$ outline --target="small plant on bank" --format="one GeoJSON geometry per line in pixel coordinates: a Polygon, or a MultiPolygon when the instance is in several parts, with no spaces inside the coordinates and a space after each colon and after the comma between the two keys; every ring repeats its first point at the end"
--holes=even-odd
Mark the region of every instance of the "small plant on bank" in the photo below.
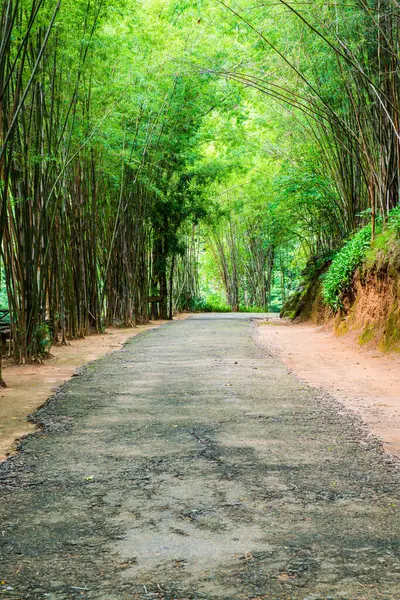
{"type": "Polygon", "coordinates": [[[367,253],[364,263],[364,271],[377,272],[388,271],[396,278],[400,267],[400,212],[399,208],[395,208],[389,213],[385,228],[377,235],[373,243],[367,253]]]}

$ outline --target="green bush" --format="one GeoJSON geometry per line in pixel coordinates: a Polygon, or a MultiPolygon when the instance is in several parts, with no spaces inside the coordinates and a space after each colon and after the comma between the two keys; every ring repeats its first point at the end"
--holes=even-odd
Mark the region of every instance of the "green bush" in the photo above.
{"type": "Polygon", "coordinates": [[[390,212],[388,219],[388,223],[387,226],[390,231],[395,233],[396,235],[400,236],[400,206],[395,208],[390,212]]]}
{"type": "Polygon", "coordinates": [[[277,298],[276,297],[272,297],[270,303],[268,312],[275,313],[279,314],[281,312],[282,308],[282,302],[281,297],[277,298]]]}
{"type": "Polygon", "coordinates": [[[371,224],[367,225],[352,236],[335,256],[329,269],[322,279],[322,294],[326,303],[336,312],[343,306],[342,301],[344,293],[348,290],[356,270],[363,264],[368,268],[374,268],[378,263],[393,262],[398,262],[398,239],[400,235],[400,207],[396,207],[390,211],[385,229],[383,228],[381,216],[377,218],[376,227],[376,237],[374,242],[371,246],[371,224]]]}
{"type": "Polygon", "coordinates": [[[191,304],[190,308],[192,312],[231,312],[231,308],[225,303],[216,295],[211,294],[205,298],[193,298],[191,304]]]}
{"type": "Polygon", "coordinates": [[[371,246],[370,250],[368,250],[366,258],[364,262],[364,270],[378,272],[384,270],[389,270],[396,276],[400,269],[400,208],[398,207],[390,211],[385,229],[376,235],[374,242],[371,246]]]}
{"type": "Polygon", "coordinates": [[[248,313],[264,313],[268,312],[268,310],[264,308],[256,306],[252,306],[240,305],[239,310],[239,312],[248,313]]]}
{"type": "Polygon", "coordinates": [[[36,328],[36,340],[38,347],[39,351],[39,355],[43,357],[48,355],[50,351],[52,344],[52,337],[50,329],[47,323],[43,323],[36,328]]]}
{"type": "Polygon", "coordinates": [[[349,287],[353,279],[355,270],[362,264],[365,259],[371,243],[371,225],[368,225],[360,230],[351,238],[347,242],[334,258],[327,272],[322,278],[322,294],[325,302],[336,312],[342,307],[342,301],[343,295],[349,287]]]}
{"type": "MultiPolygon", "coordinates": [[[[232,312],[232,308],[217,294],[213,293],[208,293],[205,297],[192,299],[190,307],[191,311],[196,312],[232,312]]],[[[239,307],[239,312],[248,313],[263,313],[268,312],[264,308],[256,306],[247,306],[241,304],[239,307]]],[[[279,306],[278,306],[275,312],[279,312],[279,306]]]]}

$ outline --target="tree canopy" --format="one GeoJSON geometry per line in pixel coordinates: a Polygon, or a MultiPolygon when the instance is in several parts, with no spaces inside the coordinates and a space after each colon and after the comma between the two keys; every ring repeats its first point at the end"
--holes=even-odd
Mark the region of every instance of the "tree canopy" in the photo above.
{"type": "Polygon", "coordinates": [[[20,362],[41,358],[53,341],[62,343],[112,324],[133,325],[155,317],[170,318],[175,309],[277,310],[297,284],[306,262],[329,259],[356,230],[370,222],[370,236],[374,238],[377,222],[385,224],[399,197],[399,28],[400,6],[397,0],[316,0],[309,2],[274,0],[262,3],[215,0],[96,0],[1,0],[0,87],[0,237],[2,264],[2,303],[11,311],[11,354],[20,362]]]}

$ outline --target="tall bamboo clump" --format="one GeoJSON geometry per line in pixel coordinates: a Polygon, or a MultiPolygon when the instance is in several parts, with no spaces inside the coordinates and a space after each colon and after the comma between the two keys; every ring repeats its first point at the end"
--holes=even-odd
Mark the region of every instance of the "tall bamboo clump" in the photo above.
{"type": "MultiPolygon", "coordinates": [[[[317,122],[317,136],[323,142],[326,166],[330,169],[337,183],[338,191],[343,203],[342,218],[347,233],[353,231],[358,224],[358,214],[369,206],[371,217],[373,238],[378,214],[385,221],[390,210],[399,204],[399,183],[400,135],[399,130],[400,88],[398,56],[400,33],[400,7],[397,0],[367,2],[360,0],[353,6],[339,8],[343,13],[343,26],[338,18],[336,28],[327,28],[316,19],[311,22],[309,16],[281,1],[308,29],[312,36],[322,41],[337,67],[332,73],[332,80],[338,83],[340,92],[332,102],[332,86],[321,90],[322,109],[326,111],[324,119],[317,122]]],[[[331,24],[334,20],[333,13],[337,8],[331,7],[331,24]]]]}
{"type": "MultiPolygon", "coordinates": [[[[186,87],[174,79],[165,83],[162,92],[145,101],[139,93],[139,103],[129,87],[117,93],[108,110],[104,111],[104,86],[98,89],[104,69],[95,52],[104,33],[101,28],[111,4],[104,1],[81,0],[64,6],[53,0],[3,0],[1,5],[0,84],[0,192],[0,246],[11,315],[10,354],[19,362],[40,360],[54,340],[66,344],[68,339],[86,336],[91,331],[99,332],[107,325],[118,324],[129,326],[149,321],[149,294],[161,295],[161,316],[167,317],[168,274],[174,274],[168,254],[174,253],[173,238],[190,211],[175,199],[174,221],[166,217],[160,220],[155,213],[157,206],[166,205],[172,179],[184,164],[174,161],[174,154],[183,152],[172,139],[178,125],[177,117],[186,87]],[[112,120],[108,134],[115,141],[109,142],[103,129],[107,119],[112,120]],[[121,102],[129,113],[119,116],[121,102]],[[164,175],[161,184],[157,182],[161,169],[164,175]]],[[[187,136],[181,138],[183,147],[191,135],[189,126],[187,136]]]]}
{"type": "Polygon", "coordinates": [[[212,71],[217,74],[258,90],[286,108],[294,109],[308,139],[312,140],[318,150],[324,172],[329,174],[336,187],[340,212],[340,225],[335,238],[326,242],[336,245],[359,225],[359,216],[366,208],[370,208],[373,236],[377,215],[385,221],[389,211],[399,203],[400,117],[399,45],[400,41],[400,6],[398,0],[359,0],[348,4],[316,2],[309,6],[280,0],[257,18],[220,0],[222,4],[254,35],[259,37],[268,56],[267,67],[229,70],[212,71]],[[288,29],[290,42],[286,47],[271,40],[268,27],[262,28],[263,19],[269,16],[284,31],[288,29]],[[271,60],[280,64],[279,77],[271,77],[271,60]]]}

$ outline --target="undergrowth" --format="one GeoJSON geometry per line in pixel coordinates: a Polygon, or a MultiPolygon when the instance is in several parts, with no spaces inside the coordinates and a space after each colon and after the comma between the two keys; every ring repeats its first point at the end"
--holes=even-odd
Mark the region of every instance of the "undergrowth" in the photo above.
{"type": "Polygon", "coordinates": [[[343,295],[350,285],[352,281],[355,270],[360,267],[364,260],[371,243],[371,225],[367,225],[348,240],[341,250],[335,256],[329,269],[322,279],[322,295],[326,303],[336,312],[343,306],[342,301],[343,295]]]}
{"type": "Polygon", "coordinates": [[[367,252],[366,258],[364,262],[364,269],[367,271],[381,271],[387,269],[391,269],[397,273],[400,269],[400,207],[392,210],[388,218],[387,227],[380,233],[376,237],[374,242],[371,247],[367,252]]]}
{"type": "Polygon", "coordinates": [[[211,295],[207,298],[193,298],[191,304],[190,308],[192,312],[231,312],[232,309],[227,304],[223,302],[216,296],[211,295]]]}
{"type": "Polygon", "coordinates": [[[336,313],[343,305],[343,297],[348,290],[353,280],[355,272],[358,268],[362,267],[367,270],[378,270],[391,265],[398,269],[400,265],[400,207],[391,210],[384,228],[381,219],[377,219],[376,230],[376,237],[371,245],[371,223],[354,234],[336,254],[328,271],[322,278],[322,293],[324,301],[336,313]]]}
{"type": "Polygon", "coordinates": [[[305,268],[301,274],[300,284],[296,292],[290,296],[284,305],[281,311],[281,316],[293,320],[299,317],[306,319],[311,319],[315,301],[319,293],[321,276],[327,269],[331,263],[334,255],[330,253],[325,253],[318,256],[313,256],[308,262],[305,268]]]}
{"type": "MultiPolygon", "coordinates": [[[[232,312],[232,308],[221,300],[217,295],[210,294],[205,298],[193,298],[191,304],[190,310],[193,312],[232,312]]],[[[264,308],[251,305],[252,306],[241,305],[239,307],[239,312],[248,313],[262,313],[269,312],[264,308]]],[[[279,312],[279,309],[275,311],[273,306],[270,312],[279,312]]]]}

